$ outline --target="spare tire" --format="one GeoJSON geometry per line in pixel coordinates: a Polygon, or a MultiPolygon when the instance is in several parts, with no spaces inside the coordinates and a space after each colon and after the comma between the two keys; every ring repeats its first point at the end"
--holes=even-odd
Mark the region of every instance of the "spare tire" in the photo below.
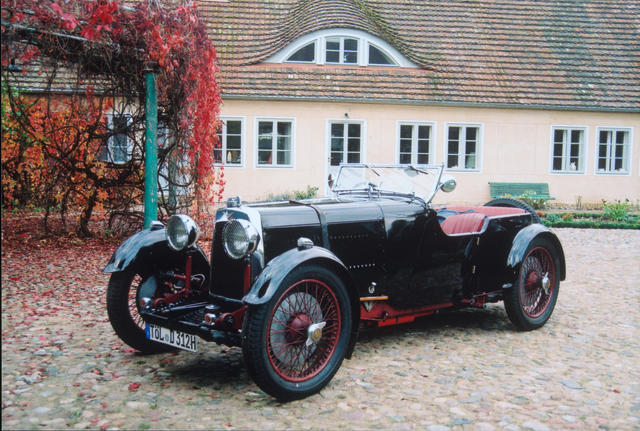
{"type": "Polygon", "coordinates": [[[520,200],[513,198],[498,198],[490,201],[484,204],[484,206],[495,207],[505,207],[518,208],[522,209],[531,214],[533,223],[542,223],[539,216],[535,209],[528,204],[520,200]]]}

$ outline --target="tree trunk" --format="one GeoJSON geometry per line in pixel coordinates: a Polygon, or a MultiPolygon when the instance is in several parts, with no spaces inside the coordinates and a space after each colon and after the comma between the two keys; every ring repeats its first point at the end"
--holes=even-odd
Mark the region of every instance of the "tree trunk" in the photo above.
{"type": "Polygon", "coordinates": [[[88,224],[91,218],[92,212],[95,206],[98,192],[98,188],[94,188],[94,189],[81,215],[79,222],[79,235],[83,237],[88,237],[92,235],[91,231],[89,229],[88,224]]]}

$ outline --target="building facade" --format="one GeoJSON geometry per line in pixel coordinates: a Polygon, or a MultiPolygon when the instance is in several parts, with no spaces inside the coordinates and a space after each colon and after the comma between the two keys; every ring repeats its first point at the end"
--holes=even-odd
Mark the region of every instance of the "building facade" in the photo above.
{"type": "Polygon", "coordinates": [[[220,56],[222,99],[221,147],[215,157],[225,169],[226,195],[240,195],[247,201],[315,186],[321,195],[327,192],[326,182],[340,163],[444,163],[447,172],[458,179],[458,190],[441,198],[450,203],[481,203],[490,199],[488,182],[548,182],[551,195],[560,203],[573,204],[629,199],[636,204],[640,199],[640,32],[635,24],[640,16],[640,7],[634,1],[594,2],[571,1],[460,1],[288,0],[268,1],[231,0],[198,2],[220,56]]]}

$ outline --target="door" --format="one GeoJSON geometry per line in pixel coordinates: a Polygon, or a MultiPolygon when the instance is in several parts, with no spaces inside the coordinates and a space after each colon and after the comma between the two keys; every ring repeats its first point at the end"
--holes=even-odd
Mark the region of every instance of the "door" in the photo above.
{"type": "MultiPolygon", "coordinates": [[[[331,183],[336,177],[339,167],[341,163],[358,164],[364,162],[363,156],[363,123],[359,121],[329,121],[328,128],[329,137],[328,148],[328,155],[327,184],[331,183]]],[[[327,194],[330,194],[330,185],[327,188],[327,194]]]]}

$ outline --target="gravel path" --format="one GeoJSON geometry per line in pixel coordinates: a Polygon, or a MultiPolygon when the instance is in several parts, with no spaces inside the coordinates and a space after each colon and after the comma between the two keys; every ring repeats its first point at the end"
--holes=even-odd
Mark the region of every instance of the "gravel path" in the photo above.
{"type": "Polygon", "coordinates": [[[2,252],[2,429],[352,429],[357,428],[492,431],[579,429],[640,430],[640,231],[558,229],[568,262],[568,278],[562,285],[556,310],[545,328],[525,334],[513,330],[500,303],[483,310],[463,310],[425,318],[411,324],[362,334],[352,360],[347,360],[327,388],[315,397],[280,405],[256,387],[246,373],[240,349],[231,349],[201,342],[201,352],[142,356],[118,342],[106,318],[104,301],[107,277],[97,272],[81,272],[84,267],[106,262],[109,256],[105,251],[89,253],[79,262],[72,250],[59,250],[52,265],[52,251],[2,252]]]}

